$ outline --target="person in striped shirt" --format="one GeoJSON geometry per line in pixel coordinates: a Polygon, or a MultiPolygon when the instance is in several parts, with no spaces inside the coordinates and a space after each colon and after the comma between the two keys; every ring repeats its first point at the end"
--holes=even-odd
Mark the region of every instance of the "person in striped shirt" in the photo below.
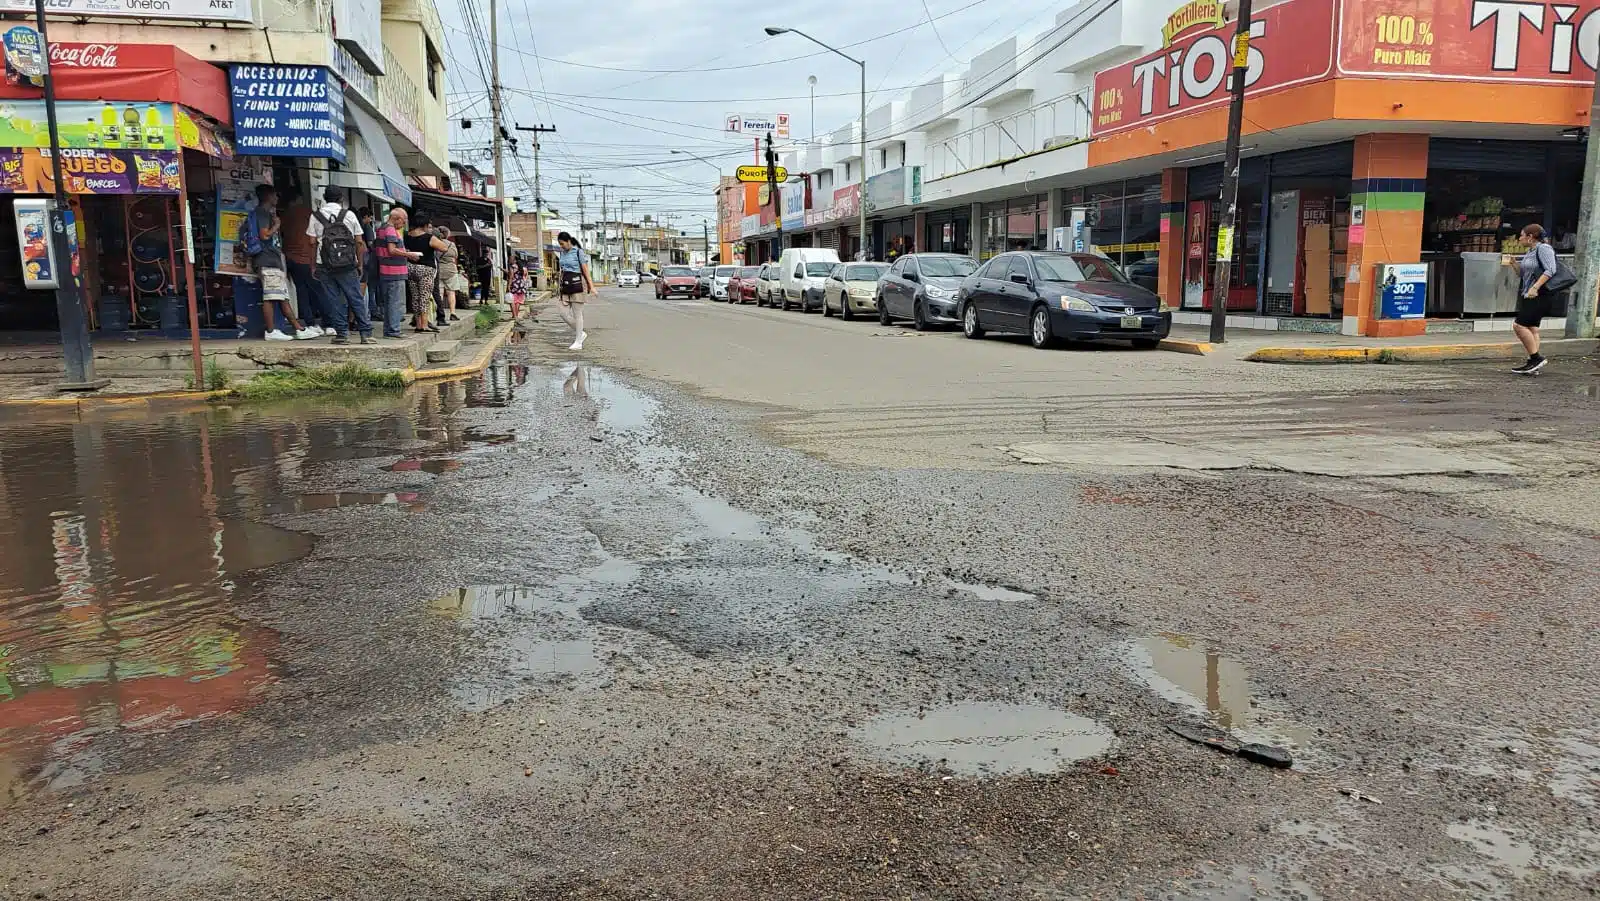
{"type": "Polygon", "coordinates": [[[374,244],[378,263],[378,294],[383,314],[385,338],[402,338],[401,323],[405,313],[407,281],[411,261],[420,257],[420,253],[406,250],[403,237],[408,225],[407,211],[397,205],[391,209],[385,223],[376,231],[374,244]]]}

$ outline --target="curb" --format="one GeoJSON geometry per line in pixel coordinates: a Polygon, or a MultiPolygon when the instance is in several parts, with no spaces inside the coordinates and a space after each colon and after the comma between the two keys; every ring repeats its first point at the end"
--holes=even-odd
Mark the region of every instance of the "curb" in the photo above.
{"type": "Polygon", "coordinates": [[[516,324],[517,320],[506,320],[496,327],[477,356],[469,363],[464,365],[439,369],[408,369],[404,371],[407,384],[419,381],[429,381],[473,375],[483,370],[507,339],[516,324]]]}
{"type": "Polygon", "coordinates": [[[144,394],[98,395],[12,399],[0,399],[0,409],[40,407],[55,408],[71,408],[96,407],[141,404],[154,404],[202,402],[225,396],[230,392],[226,389],[218,391],[169,391],[144,394]]]}
{"type": "Polygon", "coordinates": [[[1208,342],[1173,339],[1168,338],[1161,341],[1158,346],[1159,350],[1195,355],[1209,355],[1213,349],[1213,345],[1208,342]]]}
{"type": "MultiPolygon", "coordinates": [[[[1279,364],[1425,363],[1489,360],[1510,360],[1522,358],[1527,353],[1519,342],[1486,344],[1415,345],[1388,347],[1271,347],[1258,349],[1245,357],[1246,361],[1279,364]]],[[[1559,339],[1543,342],[1541,350],[1549,356],[1581,356],[1596,352],[1596,342],[1590,339],[1559,339]]]]}

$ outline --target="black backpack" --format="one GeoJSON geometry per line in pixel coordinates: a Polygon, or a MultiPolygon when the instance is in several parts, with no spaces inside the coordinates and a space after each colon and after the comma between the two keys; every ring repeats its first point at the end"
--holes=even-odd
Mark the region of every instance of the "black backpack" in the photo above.
{"type": "Polygon", "coordinates": [[[337,271],[358,269],[360,263],[357,251],[357,242],[354,234],[346,223],[347,209],[341,204],[337,214],[331,221],[318,210],[313,212],[324,227],[320,240],[321,262],[326,269],[337,271]]]}

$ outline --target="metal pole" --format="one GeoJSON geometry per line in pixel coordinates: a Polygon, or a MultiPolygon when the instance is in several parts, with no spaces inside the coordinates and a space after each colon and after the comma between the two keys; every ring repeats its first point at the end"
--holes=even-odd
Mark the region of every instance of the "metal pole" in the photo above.
{"type": "Polygon", "coordinates": [[[54,184],[54,197],[49,217],[52,245],[56,263],[57,286],[55,296],[64,355],[64,381],[59,387],[63,390],[94,390],[105,386],[106,381],[96,379],[86,310],[73,273],[66,218],[68,200],[60,166],[60,148],[54,82],[49,59],[49,41],[46,24],[44,0],[35,0],[36,29],[39,33],[44,96],[47,119],[51,173],[54,184]]]}
{"type": "Polygon", "coordinates": [[[866,104],[867,100],[866,83],[866,66],[864,61],[858,61],[861,71],[860,120],[860,139],[859,143],[860,159],[858,213],[858,224],[860,232],[859,245],[863,258],[865,258],[867,179],[866,135],[867,131],[866,104]]]}
{"type": "Polygon", "coordinates": [[[1564,333],[1567,338],[1593,338],[1596,333],[1597,300],[1600,296],[1600,203],[1594,194],[1600,187],[1600,134],[1595,123],[1600,122],[1600,68],[1597,69],[1589,117],[1588,136],[1580,198],[1579,220],[1575,252],[1575,273],[1579,280],[1570,292],[1564,333]]]}
{"type": "Polygon", "coordinates": [[[1217,239],[1217,262],[1213,282],[1210,341],[1214,343],[1225,343],[1227,300],[1231,278],[1231,265],[1235,239],[1240,159],[1240,148],[1252,5],[1251,0],[1240,0],[1238,14],[1239,18],[1234,40],[1231,91],[1227,137],[1225,146],[1224,179],[1220,195],[1221,211],[1217,239]]]}
{"type": "Polygon", "coordinates": [[[553,126],[536,125],[531,127],[516,126],[516,130],[534,133],[533,147],[535,168],[534,179],[535,184],[534,203],[535,226],[534,231],[540,283],[535,287],[544,288],[547,284],[547,277],[545,273],[545,255],[541,213],[544,205],[542,199],[542,184],[540,168],[540,144],[539,135],[543,133],[554,133],[557,129],[553,126]]]}
{"type": "Polygon", "coordinates": [[[494,276],[493,291],[494,302],[499,303],[505,294],[503,276],[509,243],[504,224],[504,186],[503,147],[504,129],[502,123],[501,88],[498,43],[498,0],[489,0],[489,24],[491,51],[492,84],[490,94],[493,125],[493,153],[496,188],[495,193],[497,234],[499,245],[496,255],[496,264],[492,271],[494,276]]]}
{"type": "Polygon", "coordinates": [[[194,246],[186,174],[180,166],[179,178],[180,190],[179,199],[180,213],[184,237],[184,262],[187,291],[189,325],[191,333],[191,350],[194,384],[196,391],[205,388],[203,362],[198,331],[199,323],[193,258],[194,246]]]}

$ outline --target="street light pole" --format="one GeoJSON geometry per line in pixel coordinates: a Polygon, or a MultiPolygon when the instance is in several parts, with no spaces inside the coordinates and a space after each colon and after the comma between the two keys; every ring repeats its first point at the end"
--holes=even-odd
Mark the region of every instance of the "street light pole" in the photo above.
{"type": "Polygon", "coordinates": [[[812,75],[808,77],[808,83],[810,98],[810,107],[809,120],[810,134],[809,145],[814,146],[816,141],[815,122],[815,87],[818,82],[816,75],[812,75]]]}
{"type": "Polygon", "coordinates": [[[764,30],[770,37],[788,33],[796,34],[829,51],[859,66],[861,87],[860,96],[860,116],[859,139],[860,167],[859,175],[858,222],[860,247],[863,254],[865,249],[866,225],[866,172],[867,168],[866,149],[867,126],[866,113],[866,66],[864,61],[848,55],[833,47],[798,29],[768,26],[764,30]]]}
{"type": "MultiPolygon", "coordinates": [[[[35,0],[36,27],[39,34],[44,99],[47,117],[51,174],[54,184],[54,195],[49,217],[50,240],[55,260],[56,289],[55,296],[64,357],[64,380],[59,387],[63,390],[84,391],[100,389],[108,382],[95,378],[93,353],[86,312],[73,270],[66,215],[69,205],[60,164],[60,146],[54,81],[50,59],[44,0],[35,0]]],[[[197,379],[196,389],[203,387],[197,379]]]]}

